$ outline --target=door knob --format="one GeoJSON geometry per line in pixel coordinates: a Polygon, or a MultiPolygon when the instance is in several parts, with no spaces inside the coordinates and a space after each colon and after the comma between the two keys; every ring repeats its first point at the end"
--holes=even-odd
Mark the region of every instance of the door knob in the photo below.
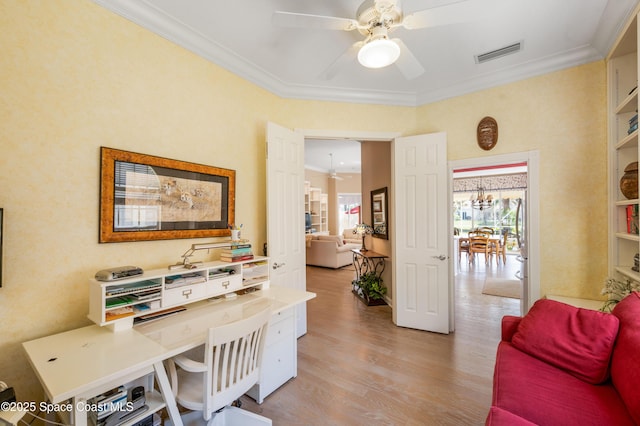
{"type": "Polygon", "coordinates": [[[277,264],[279,263],[274,262],[273,266],[272,267],[274,270],[279,268],[285,266],[285,263],[277,264]]]}
{"type": "Polygon", "coordinates": [[[440,256],[432,256],[432,258],[437,259],[443,261],[447,259],[447,256],[443,255],[438,255],[440,256]]]}

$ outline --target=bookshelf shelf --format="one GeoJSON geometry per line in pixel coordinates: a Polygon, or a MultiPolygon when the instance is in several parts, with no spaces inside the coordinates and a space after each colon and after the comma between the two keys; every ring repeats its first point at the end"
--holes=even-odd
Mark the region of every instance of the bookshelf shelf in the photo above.
{"type": "Polygon", "coordinates": [[[624,276],[634,281],[640,282],[640,273],[633,271],[630,266],[616,266],[616,271],[623,275],[624,276]]]}
{"type": "Polygon", "coordinates": [[[640,236],[636,234],[632,234],[628,233],[619,232],[615,234],[616,238],[631,241],[640,242],[640,236]]]}

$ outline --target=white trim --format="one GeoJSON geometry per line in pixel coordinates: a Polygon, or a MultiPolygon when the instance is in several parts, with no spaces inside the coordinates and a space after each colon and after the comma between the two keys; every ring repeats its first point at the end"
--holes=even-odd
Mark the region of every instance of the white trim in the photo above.
{"type": "Polygon", "coordinates": [[[295,129],[295,132],[302,133],[305,139],[315,139],[338,140],[372,141],[391,141],[397,137],[401,136],[401,132],[382,132],[360,131],[332,130],[324,129],[295,129]]]}
{"type": "MultiPolygon", "coordinates": [[[[489,166],[526,161],[528,165],[528,189],[527,209],[528,231],[527,241],[528,245],[529,270],[528,279],[529,286],[527,294],[522,304],[522,314],[526,313],[533,303],[540,298],[540,242],[539,238],[540,232],[539,201],[539,151],[527,151],[525,152],[499,155],[460,160],[449,161],[449,186],[453,186],[453,170],[470,167],[489,166]]],[[[456,300],[452,297],[450,301],[452,305],[451,310],[453,310],[456,300]]]]}

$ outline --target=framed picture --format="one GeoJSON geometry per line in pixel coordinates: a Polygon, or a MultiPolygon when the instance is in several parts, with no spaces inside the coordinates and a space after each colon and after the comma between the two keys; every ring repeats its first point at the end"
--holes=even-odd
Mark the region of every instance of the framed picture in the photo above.
{"type": "Polygon", "coordinates": [[[226,236],[230,235],[229,225],[235,222],[235,171],[199,164],[101,147],[101,169],[100,222],[99,243],[175,239],[226,236]]]}
{"type": "Polygon", "coordinates": [[[387,191],[387,187],[385,187],[371,191],[371,203],[372,207],[371,216],[371,221],[373,229],[373,233],[372,236],[376,238],[388,239],[388,210],[387,191]]]}

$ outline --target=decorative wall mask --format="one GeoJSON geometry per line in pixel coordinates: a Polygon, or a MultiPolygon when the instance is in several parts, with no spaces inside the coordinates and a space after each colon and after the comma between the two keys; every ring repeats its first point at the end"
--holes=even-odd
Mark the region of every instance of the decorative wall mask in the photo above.
{"type": "Polygon", "coordinates": [[[492,149],[497,144],[498,138],[498,126],[496,121],[494,118],[487,116],[482,119],[479,123],[477,129],[477,142],[481,149],[488,151],[492,149]]]}

